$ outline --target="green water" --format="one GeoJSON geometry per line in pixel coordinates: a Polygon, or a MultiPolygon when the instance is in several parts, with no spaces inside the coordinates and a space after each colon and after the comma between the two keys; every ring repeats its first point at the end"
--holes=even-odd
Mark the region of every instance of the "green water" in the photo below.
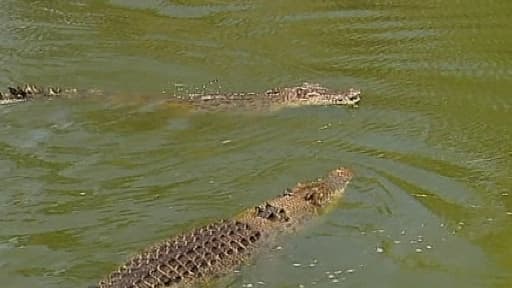
{"type": "Polygon", "coordinates": [[[255,261],[230,278],[229,287],[370,287],[512,287],[512,150],[512,1],[144,1],[128,0],[96,1],[42,1],[4,0],[0,2],[0,87],[26,82],[113,90],[110,100],[59,100],[0,107],[0,284],[7,288],[44,287],[87,287],[140,248],[192,226],[229,216],[275,195],[296,182],[321,176],[339,165],[351,167],[356,175],[341,203],[332,212],[255,261]],[[257,91],[309,81],[335,88],[358,87],[365,93],[360,108],[318,107],[282,110],[272,113],[187,113],[159,105],[156,99],[181,87],[189,91],[217,78],[223,91],[257,91]]]}

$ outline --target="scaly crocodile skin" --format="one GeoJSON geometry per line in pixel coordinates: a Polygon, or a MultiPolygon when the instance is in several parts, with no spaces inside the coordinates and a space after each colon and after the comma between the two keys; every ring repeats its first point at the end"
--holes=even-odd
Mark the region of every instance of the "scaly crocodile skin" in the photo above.
{"type": "Polygon", "coordinates": [[[327,177],[306,183],[298,183],[293,189],[286,189],[283,194],[262,204],[244,211],[230,220],[223,220],[191,231],[164,241],[142,251],[123,265],[102,280],[94,287],[105,288],[150,288],[173,287],[188,287],[188,285],[203,282],[230,272],[251,258],[258,249],[271,241],[282,232],[291,232],[306,220],[318,214],[320,210],[340,198],[352,177],[352,173],[343,167],[329,173],[327,177]]]}
{"type": "MultiPolygon", "coordinates": [[[[300,86],[285,88],[277,88],[269,90],[263,93],[211,93],[187,94],[183,96],[169,97],[165,102],[169,104],[182,105],[201,111],[211,111],[233,109],[259,110],[285,107],[323,105],[341,105],[356,106],[360,101],[361,91],[356,89],[350,89],[346,91],[334,91],[316,84],[305,83],[300,86]]],[[[27,84],[22,87],[8,87],[8,93],[4,94],[0,92],[0,105],[12,104],[37,99],[51,99],[60,97],[75,98],[93,95],[97,96],[102,94],[102,91],[91,89],[84,91],[80,91],[76,89],[66,89],[49,87],[45,88],[41,88],[34,85],[27,84]]]]}

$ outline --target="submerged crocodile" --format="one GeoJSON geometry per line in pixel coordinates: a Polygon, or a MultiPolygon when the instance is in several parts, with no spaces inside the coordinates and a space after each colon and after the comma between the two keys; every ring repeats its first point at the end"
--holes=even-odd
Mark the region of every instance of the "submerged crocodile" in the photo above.
{"type": "MultiPolygon", "coordinates": [[[[326,88],[316,84],[304,83],[300,86],[281,88],[276,88],[260,93],[199,93],[170,97],[164,101],[173,105],[183,105],[198,110],[204,111],[225,110],[233,108],[242,108],[254,110],[279,108],[293,106],[324,105],[339,105],[356,106],[361,100],[361,90],[351,88],[345,91],[337,91],[326,88]]],[[[46,88],[39,88],[34,85],[26,85],[22,87],[8,87],[9,92],[4,94],[0,92],[0,105],[10,104],[29,101],[35,99],[50,99],[60,97],[66,97],[87,96],[87,94],[98,94],[98,90],[90,90],[82,92],[76,89],[46,88]]]]}
{"type": "Polygon", "coordinates": [[[308,183],[298,183],[295,187],[286,189],[283,194],[254,208],[248,209],[229,220],[222,220],[166,240],[144,250],[92,287],[99,288],[135,288],[188,287],[192,285],[201,284],[230,272],[251,259],[259,249],[271,243],[277,235],[295,230],[305,221],[313,217],[340,198],[352,177],[352,172],[345,168],[339,168],[330,172],[327,176],[308,183]]]}
{"type": "Polygon", "coordinates": [[[90,89],[85,91],[80,91],[75,88],[65,88],[65,89],[58,87],[39,87],[35,85],[26,84],[22,87],[18,86],[16,87],[8,87],[8,92],[3,94],[0,90],[0,105],[4,105],[13,104],[30,101],[30,100],[43,99],[49,100],[55,98],[68,98],[80,96],[93,95],[97,95],[102,93],[98,90],[94,89],[90,89]]]}

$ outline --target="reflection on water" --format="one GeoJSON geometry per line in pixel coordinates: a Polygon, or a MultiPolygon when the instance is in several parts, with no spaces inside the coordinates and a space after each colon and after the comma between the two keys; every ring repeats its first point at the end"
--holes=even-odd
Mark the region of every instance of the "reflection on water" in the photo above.
{"type": "Polygon", "coordinates": [[[478,1],[459,3],[409,1],[405,3],[275,1],[251,2],[203,1],[69,1],[58,3],[11,0],[0,2],[0,87],[26,82],[106,89],[116,95],[106,99],[59,100],[0,107],[0,174],[3,178],[0,196],[0,278],[6,287],[84,287],[95,282],[113,267],[144,246],[194,226],[231,215],[275,195],[296,182],[314,178],[339,165],[350,166],[357,173],[343,201],[332,212],[235,273],[217,287],[329,287],[341,284],[352,287],[433,287],[507,287],[512,280],[512,200],[510,108],[511,42],[509,14],[511,4],[478,1]],[[184,87],[190,91],[218,78],[221,90],[260,91],[274,86],[299,84],[305,80],[336,88],[359,87],[365,96],[359,110],[334,107],[301,108],[259,113],[189,113],[159,104],[159,99],[184,87]]]}

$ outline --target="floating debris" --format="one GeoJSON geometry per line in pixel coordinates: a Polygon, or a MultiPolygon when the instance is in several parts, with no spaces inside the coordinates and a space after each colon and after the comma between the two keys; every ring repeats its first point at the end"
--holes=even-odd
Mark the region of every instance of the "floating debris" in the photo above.
{"type": "Polygon", "coordinates": [[[385,250],[381,247],[377,247],[376,249],[377,253],[383,253],[384,251],[385,250]]]}
{"type": "Polygon", "coordinates": [[[427,250],[428,249],[431,249],[433,247],[430,245],[426,245],[427,250]]]}
{"type": "Polygon", "coordinates": [[[324,130],[330,127],[331,127],[332,124],[330,123],[327,124],[319,128],[320,130],[324,130]]]}
{"type": "Polygon", "coordinates": [[[307,266],[311,267],[315,267],[316,265],[317,263],[318,265],[318,260],[317,259],[313,259],[312,262],[307,266]]]}
{"type": "Polygon", "coordinates": [[[228,139],[224,140],[220,143],[224,144],[227,144],[232,142],[232,140],[228,139]]]}
{"type": "Polygon", "coordinates": [[[352,273],[356,271],[353,269],[349,269],[344,272],[348,273],[352,273]]]}
{"type": "Polygon", "coordinates": [[[415,252],[420,253],[423,251],[421,248],[417,248],[416,247],[415,252]]]}
{"type": "Polygon", "coordinates": [[[300,267],[303,266],[299,263],[294,263],[293,266],[296,267],[300,267]]]}

